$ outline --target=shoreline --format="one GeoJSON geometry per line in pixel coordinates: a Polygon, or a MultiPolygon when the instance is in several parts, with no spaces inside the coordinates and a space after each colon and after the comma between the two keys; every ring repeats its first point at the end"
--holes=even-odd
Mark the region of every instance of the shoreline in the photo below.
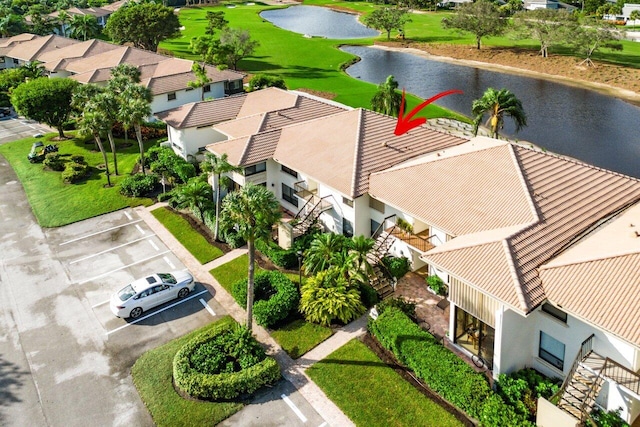
{"type": "Polygon", "coordinates": [[[575,79],[564,76],[544,73],[516,67],[471,60],[434,55],[420,49],[409,47],[395,47],[377,44],[373,44],[371,47],[383,50],[401,52],[407,53],[422,57],[426,59],[458,65],[483,69],[508,74],[523,75],[560,83],[571,86],[593,90],[605,95],[614,97],[630,103],[636,106],[640,107],[640,94],[632,91],[607,85],[606,84],[579,79],[575,79]]]}

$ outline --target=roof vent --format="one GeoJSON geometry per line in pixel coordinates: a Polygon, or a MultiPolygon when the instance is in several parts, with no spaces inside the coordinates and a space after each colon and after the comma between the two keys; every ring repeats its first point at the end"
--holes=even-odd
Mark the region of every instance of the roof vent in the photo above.
{"type": "Polygon", "coordinates": [[[634,231],[636,237],[640,237],[640,232],[636,230],[637,231],[634,231]]]}
{"type": "Polygon", "coordinates": [[[383,146],[381,147],[387,147],[388,145],[387,141],[383,141],[381,145],[383,146]]]}

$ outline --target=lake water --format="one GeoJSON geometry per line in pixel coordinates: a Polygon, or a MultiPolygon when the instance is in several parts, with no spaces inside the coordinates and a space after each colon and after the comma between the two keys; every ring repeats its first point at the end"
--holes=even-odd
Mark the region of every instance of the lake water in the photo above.
{"type": "Polygon", "coordinates": [[[259,14],[264,19],[271,22],[278,27],[297,33],[332,39],[351,39],[375,37],[379,35],[378,31],[366,27],[359,22],[356,15],[347,13],[337,12],[327,8],[310,6],[294,6],[284,9],[277,9],[264,11],[259,14]]]}
{"type": "Polygon", "coordinates": [[[415,55],[366,47],[347,46],[342,49],[363,59],[346,70],[350,76],[377,84],[383,82],[388,75],[394,75],[402,88],[423,98],[428,98],[442,91],[453,89],[464,90],[464,95],[452,95],[438,100],[436,104],[471,117],[471,105],[473,100],[481,97],[487,87],[506,88],[512,92],[521,100],[528,117],[528,126],[516,134],[511,120],[506,117],[503,135],[531,142],[550,151],[570,156],[594,165],[640,178],[640,108],[616,98],[603,95],[593,91],[543,80],[501,73],[430,60],[415,55]]]}
{"type": "MultiPolygon", "coordinates": [[[[428,98],[442,91],[453,89],[464,90],[464,95],[453,95],[438,100],[437,104],[470,117],[472,101],[481,97],[487,88],[508,89],[521,100],[528,117],[528,126],[516,134],[512,121],[507,117],[502,134],[514,139],[529,141],[552,152],[570,156],[594,165],[640,178],[640,108],[624,101],[589,90],[539,79],[500,73],[442,62],[428,60],[419,56],[367,47],[346,46],[342,49],[360,57],[361,61],[347,69],[348,75],[376,84],[384,81],[388,75],[394,75],[402,88],[423,98],[428,98]]],[[[263,11],[260,16],[279,27],[298,33],[335,39],[352,39],[376,36],[378,32],[367,28],[358,22],[355,15],[337,12],[326,8],[309,6],[294,6],[284,9],[263,11]]]]}

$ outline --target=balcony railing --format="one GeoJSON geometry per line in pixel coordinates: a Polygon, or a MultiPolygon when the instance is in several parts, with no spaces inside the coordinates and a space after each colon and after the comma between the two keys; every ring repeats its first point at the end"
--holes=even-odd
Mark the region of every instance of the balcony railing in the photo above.
{"type": "Polygon", "coordinates": [[[298,197],[304,200],[308,200],[316,194],[317,189],[309,190],[307,181],[299,181],[294,184],[294,194],[298,197]]]}
{"type": "Polygon", "coordinates": [[[401,229],[397,226],[394,226],[386,231],[394,237],[402,241],[416,249],[422,252],[426,252],[435,247],[436,246],[431,243],[431,239],[434,237],[428,235],[428,230],[423,231],[416,234],[409,233],[401,229]]]}
{"type": "Polygon", "coordinates": [[[606,358],[604,366],[601,372],[603,376],[612,380],[618,384],[628,389],[637,395],[640,395],[640,374],[637,373],[623,366],[617,362],[609,358],[606,358]]]}

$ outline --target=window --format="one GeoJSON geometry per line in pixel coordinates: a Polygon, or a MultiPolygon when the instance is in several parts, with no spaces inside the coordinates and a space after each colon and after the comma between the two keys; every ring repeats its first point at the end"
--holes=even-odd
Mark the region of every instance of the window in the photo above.
{"type": "Polygon", "coordinates": [[[565,323],[567,323],[567,313],[548,303],[544,303],[541,308],[544,312],[565,323]]]}
{"type": "Polygon", "coordinates": [[[186,89],[187,93],[189,91],[191,91],[195,89],[192,87],[187,87],[186,89]]]}
{"type": "Polygon", "coordinates": [[[344,204],[350,207],[353,207],[353,200],[349,199],[345,197],[343,197],[342,200],[343,204],[344,204]]]}
{"type": "Polygon", "coordinates": [[[5,63],[5,57],[3,56],[1,57],[0,58],[0,63],[5,63]]]}
{"type": "Polygon", "coordinates": [[[283,165],[281,165],[281,171],[290,175],[296,178],[298,178],[298,173],[295,171],[283,165]]]}
{"type": "Polygon", "coordinates": [[[266,170],[266,162],[265,162],[247,167],[244,170],[244,175],[247,176],[253,175],[258,173],[263,172],[266,170]]]}
{"type": "Polygon", "coordinates": [[[294,189],[284,184],[282,184],[282,199],[288,202],[296,207],[298,207],[298,200],[294,195],[294,189]]]}
{"type": "Polygon", "coordinates": [[[204,93],[211,92],[211,85],[209,84],[203,86],[202,90],[204,93]]]}
{"type": "Polygon", "coordinates": [[[370,223],[371,233],[370,231],[371,236],[373,236],[380,226],[380,223],[377,222],[372,219],[371,218],[370,223]]]}
{"type": "Polygon", "coordinates": [[[384,203],[378,200],[371,198],[369,198],[369,207],[373,209],[382,213],[386,212],[385,211],[385,207],[384,203]]]}
{"type": "Polygon", "coordinates": [[[177,97],[175,92],[172,92],[167,94],[167,100],[169,101],[176,100],[177,97]]]}
{"type": "Polygon", "coordinates": [[[559,341],[544,332],[540,331],[539,357],[558,369],[563,370],[564,364],[565,345],[559,341]]]}
{"type": "Polygon", "coordinates": [[[347,237],[353,237],[354,233],[353,228],[353,223],[347,219],[343,217],[343,232],[342,234],[347,237]]]}
{"type": "Polygon", "coordinates": [[[13,58],[13,64],[17,65],[19,64],[19,60],[15,58],[13,58]]]}

